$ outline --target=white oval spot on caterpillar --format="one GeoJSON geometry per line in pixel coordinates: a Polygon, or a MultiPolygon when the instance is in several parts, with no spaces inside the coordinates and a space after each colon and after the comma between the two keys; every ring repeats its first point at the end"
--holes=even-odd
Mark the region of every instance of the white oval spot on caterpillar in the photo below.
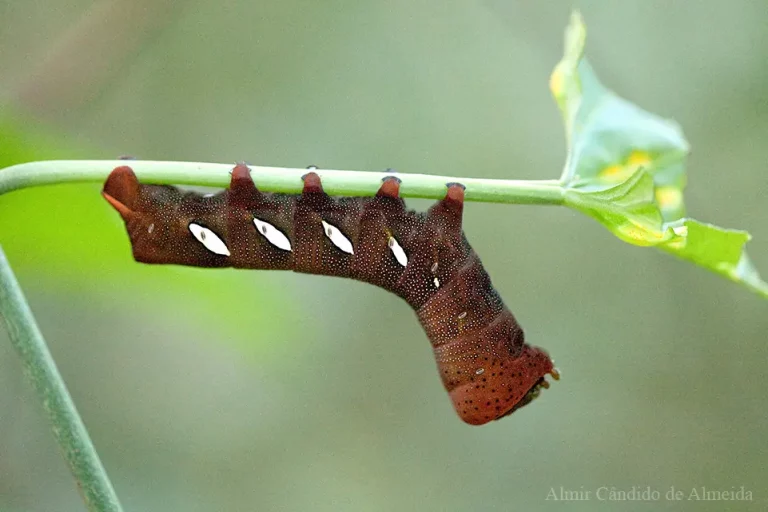
{"type": "Polygon", "coordinates": [[[334,245],[343,251],[350,254],[354,254],[353,246],[350,240],[342,234],[338,228],[324,221],[321,221],[324,229],[325,234],[334,245]]]}
{"type": "Polygon", "coordinates": [[[478,368],[475,372],[476,375],[482,375],[484,372],[485,371],[484,368],[478,368]]]}
{"type": "Polygon", "coordinates": [[[431,270],[432,271],[430,272],[435,273],[438,267],[438,262],[436,262],[432,265],[431,270]]]}
{"type": "Polygon", "coordinates": [[[397,241],[394,237],[389,237],[388,242],[388,246],[392,252],[396,259],[399,264],[404,267],[407,266],[408,259],[404,251],[397,241]]]}
{"type": "Polygon", "coordinates": [[[269,223],[254,217],[253,222],[258,232],[268,240],[271,244],[280,249],[287,251],[291,251],[291,245],[289,239],[279,230],[274,226],[269,223]]]}
{"type": "Polygon", "coordinates": [[[152,234],[151,233],[153,232],[155,225],[156,224],[152,223],[148,226],[148,233],[152,234]]]}
{"type": "Polygon", "coordinates": [[[433,281],[434,284],[436,288],[439,288],[440,286],[440,282],[438,278],[436,276],[433,281]]]}
{"type": "Polygon", "coordinates": [[[214,196],[216,194],[214,193],[207,193],[202,196],[204,198],[209,198],[214,196]]]}
{"type": "Polygon", "coordinates": [[[225,243],[211,230],[195,223],[190,223],[188,227],[193,236],[207,248],[210,251],[216,254],[227,256],[230,256],[230,252],[225,243]]]}
{"type": "Polygon", "coordinates": [[[457,318],[461,319],[465,318],[467,316],[467,312],[465,311],[463,312],[457,316],[459,317],[457,318]]]}

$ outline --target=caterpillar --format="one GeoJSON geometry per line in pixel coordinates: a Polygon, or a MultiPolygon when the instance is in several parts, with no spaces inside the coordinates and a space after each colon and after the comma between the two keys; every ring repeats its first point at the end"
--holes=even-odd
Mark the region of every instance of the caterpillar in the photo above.
{"type": "Polygon", "coordinates": [[[525,343],[523,330],[491,284],[491,280],[461,229],[465,187],[457,183],[448,183],[445,197],[423,213],[407,209],[399,194],[400,180],[394,176],[385,177],[375,197],[331,197],[323,191],[320,176],[312,170],[303,176],[302,194],[264,193],[257,189],[245,164],[238,164],[232,169],[230,187],[216,194],[201,195],[166,185],[142,185],[131,168],[123,165],[111,171],[101,194],[118,211],[125,223],[135,260],[142,263],[283,270],[351,278],[379,286],[401,297],[413,308],[432,345],[440,377],[461,420],[476,426],[508,415],[535,399],[549,384],[545,376],[560,377],[546,351],[525,343]]]}

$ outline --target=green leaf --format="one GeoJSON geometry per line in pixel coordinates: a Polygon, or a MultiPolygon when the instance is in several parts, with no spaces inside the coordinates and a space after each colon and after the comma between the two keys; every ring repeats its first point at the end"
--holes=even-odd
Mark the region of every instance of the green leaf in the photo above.
{"type": "Polygon", "coordinates": [[[560,180],[567,187],[598,190],[613,186],[628,180],[640,168],[651,175],[657,189],[657,200],[665,220],[678,219],[684,215],[685,209],[682,198],[682,191],[685,185],[684,166],[689,147],[678,124],[647,112],[620,97],[602,85],[583,55],[586,31],[580,15],[574,12],[570,25],[566,31],[566,47],[564,57],[554,70],[550,80],[550,88],[563,114],[568,145],[568,157],[560,180]]]}
{"type": "Polygon", "coordinates": [[[622,240],[636,245],[651,246],[675,239],[676,235],[673,229],[664,226],[660,212],[654,200],[654,187],[653,178],[641,168],[625,181],[616,186],[602,190],[588,191],[576,188],[565,190],[565,203],[570,207],[578,210],[596,219],[622,240]]]}
{"type": "Polygon", "coordinates": [[[746,231],[722,228],[690,219],[683,219],[674,230],[684,235],[660,246],[662,249],[680,258],[688,260],[722,275],[736,282],[739,282],[768,299],[768,285],[760,277],[743,248],[746,243],[751,237],[746,231]]]}
{"type": "Polygon", "coordinates": [[[679,126],[674,122],[645,111],[620,97],[602,85],[583,55],[587,31],[579,12],[574,12],[565,34],[564,58],[556,65],[550,80],[550,88],[564,119],[568,153],[561,178],[566,205],[596,219],[619,238],[631,244],[656,247],[741,283],[768,299],[768,285],[762,281],[743,250],[750,237],[745,231],[725,229],[686,218],[683,192],[686,182],[685,167],[689,146],[679,126]]]}

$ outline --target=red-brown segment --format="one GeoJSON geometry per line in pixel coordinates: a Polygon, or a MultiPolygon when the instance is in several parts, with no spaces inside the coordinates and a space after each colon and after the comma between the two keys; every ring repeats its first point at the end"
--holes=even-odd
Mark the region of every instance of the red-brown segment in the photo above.
{"type": "Polygon", "coordinates": [[[450,285],[459,269],[470,253],[471,249],[463,236],[461,226],[462,220],[463,202],[456,199],[456,190],[462,198],[464,190],[458,185],[450,185],[446,197],[429,208],[425,216],[423,226],[417,231],[410,233],[406,245],[411,247],[408,266],[395,287],[395,292],[401,296],[417,311],[427,302],[443,291],[450,285]]]}
{"type": "Polygon", "coordinates": [[[399,196],[399,178],[392,176],[388,176],[384,178],[377,194],[371,198],[356,198],[361,207],[356,221],[358,236],[355,248],[356,253],[351,263],[351,277],[383,288],[397,294],[395,285],[406,268],[397,261],[390,247],[394,242],[405,243],[409,233],[417,232],[424,219],[414,213],[406,211],[404,202],[399,196]]]}
{"type": "Polygon", "coordinates": [[[349,277],[380,286],[404,298],[413,307],[432,345],[440,376],[460,418],[474,426],[502,417],[531,402],[547,384],[545,375],[560,376],[545,351],[526,344],[523,331],[503,302],[461,229],[465,187],[458,183],[448,183],[445,197],[423,213],[407,210],[400,196],[400,179],[387,175],[374,197],[329,197],[323,190],[320,175],[311,171],[302,177],[304,184],[302,194],[263,193],[256,188],[246,164],[237,164],[232,171],[229,190],[203,196],[172,187],[140,184],[129,166],[116,167],[107,180],[102,195],[124,218],[136,261],[199,266],[294,270],[299,272],[349,277]],[[218,237],[226,250],[209,242],[218,237]]]}
{"type": "Polygon", "coordinates": [[[227,193],[225,213],[227,217],[226,234],[232,254],[230,259],[232,266],[240,268],[287,270],[293,270],[294,266],[293,251],[277,247],[267,236],[271,230],[277,231],[290,240],[293,236],[293,217],[295,202],[280,194],[265,193],[258,190],[251,177],[249,168],[244,164],[237,164],[232,172],[230,187],[227,193]]]}

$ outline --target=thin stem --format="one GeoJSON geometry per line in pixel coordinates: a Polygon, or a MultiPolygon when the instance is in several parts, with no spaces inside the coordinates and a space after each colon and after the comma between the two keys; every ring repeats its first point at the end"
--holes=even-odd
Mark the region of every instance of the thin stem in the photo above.
{"type": "MultiPolygon", "coordinates": [[[[0,194],[27,187],[70,182],[102,182],[114,167],[121,165],[130,165],[142,181],[149,183],[200,185],[223,187],[229,184],[229,172],[234,164],[159,161],[119,160],[43,161],[20,164],[0,170],[0,194]]],[[[536,181],[464,178],[418,174],[397,173],[402,182],[400,189],[402,197],[441,199],[445,194],[445,184],[451,182],[459,182],[466,186],[466,200],[471,201],[503,203],[557,205],[563,204],[563,189],[557,180],[536,181]]],[[[381,184],[381,179],[392,173],[358,171],[320,170],[324,188],[330,195],[367,196],[375,194],[381,184]]],[[[252,174],[257,185],[261,190],[275,192],[298,193],[302,187],[301,176],[307,173],[307,169],[299,169],[251,166],[252,174]]]]}
{"type": "Polygon", "coordinates": [[[0,246],[0,316],[4,321],[12,343],[22,360],[25,372],[35,388],[52,424],[54,436],[59,445],[75,479],[82,497],[89,510],[101,512],[120,512],[121,507],[111,484],[53,359],[3,251],[0,246]]]}

